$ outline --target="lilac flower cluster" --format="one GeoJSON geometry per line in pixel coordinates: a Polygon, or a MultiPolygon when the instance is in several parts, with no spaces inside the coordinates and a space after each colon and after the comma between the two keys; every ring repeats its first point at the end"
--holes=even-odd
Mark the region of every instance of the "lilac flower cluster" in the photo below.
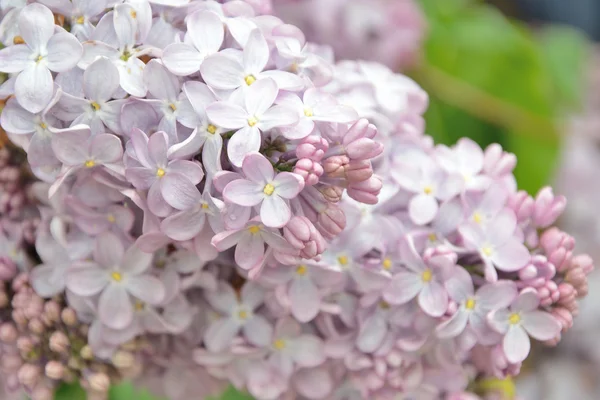
{"type": "Polygon", "coordinates": [[[14,328],[5,343],[53,330],[76,335],[69,359],[42,340],[43,358],[26,362],[27,372],[6,375],[9,382],[34,394],[39,380],[48,389],[75,376],[100,397],[114,380],[130,378],[171,399],[204,398],[231,384],[259,399],[311,399],[474,398],[464,392],[471,381],[481,377],[515,375],[531,349],[530,337],[553,346],[572,324],[579,298],[587,293],[587,276],[594,266],[589,256],[573,254],[574,239],[552,226],[567,202],[546,187],[534,198],[517,190],[512,171],[517,160],[495,144],[484,150],[466,138],[452,147],[436,146],[423,132],[427,95],[415,82],[377,63],[348,61],[332,64],[328,49],[306,42],[301,30],[263,12],[270,10],[268,1],[75,1],[46,0],[9,6],[1,23],[0,71],[11,76],[0,88],[9,97],[0,120],[10,139],[25,150],[35,177],[36,218],[40,220],[35,237],[36,266],[14,264],[11,287],[22,281],[23,292],[4,291],[13,309],[27,308],[25,319],[13,312],[2,320],[14,328]],[[74,311],[73,325],[56,316],[59,309],[74,311]],[[28,303],[43,305],[33,312],[28,303]]]}

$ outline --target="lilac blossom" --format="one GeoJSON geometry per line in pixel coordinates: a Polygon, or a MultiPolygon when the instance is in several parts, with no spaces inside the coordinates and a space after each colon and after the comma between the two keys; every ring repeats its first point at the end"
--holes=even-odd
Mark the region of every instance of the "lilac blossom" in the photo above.
{"type": "Polygon", "coordinates": [[[291,211],[287,200],[295,198],[304,187],[304,182],[298,175],[287,172],[281,172],[275,175],[273,167],[265,157],[258,153],[251,153],[246,155],[242,164],[242,169],[246,178],[232,181],[224,188],[223,195],[226,201],[243,206],[260,206],[260,213],[261,221],[268,227],[280,228],[287,224],[291,217],[291,211]]]}
{"type": "Polygon", "coordinates": [[[491,182],[491,178],[481,173],[482,172],[484,157],[482,149],[473,141],[464,137],[452,148],[441,145],[436,148],[436,158],[442,167],[450,174],[456,174],[462,177],[464,181],[464,188],[467,190],[483,190],[487,188],[491,182]]]}
{"type": "Polygon", "coordinates": [[[133,321],[134,315],[134,298],[149,304],[159,304],[165,296],[164,284],[157,278],[147,273],[149,267],[152,260],[152,254],[144,253],[134,246],[129,247],[126,252],[122,241],[112,234],[106,233],[97,237],[94,252],[94,262],[85,261],[74,263],[72,268],[68,271],[66,281],[67,288],[78,295],[87,297],[99,295],[98,310],[100,320],[107,326],[113,329],[123,329],[133,321]]]}
{"type": "Polygon", "coordinates": [[[527,289],[520,293],[509,308],[505,308],[494,311],[488,319],[490,324],[493,328],[504,336],[502,344],[503,350],[508,360],[513,363],[517,363],[525,360],[530,350],[530,341],[529,336],[542,341],[551,339],[558,335],[561,329],[559,322],[549,313],[539,310],[539,299],[535,291],[527,289]]]}
{"type": "Polygon", "coordinates": [[[240,92],[235,97],[236,102],[227,102],[221,101],[211,105],[205,110],[209,119],[222,128],[236,130],[229,142],[227,148],[229,160],[236,166],[240,167],[245,155],[250,152],[259,151],[261,143],[261,133],[276,127],[283,127],[293,125],[299,120],[295,111],[284,106],[273,105],[279,91],[277,84],[271,78],[266,78],[253,83],[245,92],[240,92]]]}
{"type": "Polygon", "coordinates": [[[45,5],[57,12],[69,18],[71,27],[71,33],[76,37],[82,41],[88,39],[92,33],[95,27],[92,21],[108,7],[108,0],[73,0],[72,2],[63,0],[43,0],[39,2],[45,5]]]}
{"type": "Polygon", "coordinates": [[[19,73],[15,83],[15,95],[20,105],[31,113],[38,113],[46,107],[52,98],[54,92],[51,71],[58,72],[64,72],[74,67],[77,63],[82,54],[82,46],[74,36],[63,30],[55,31],[53,14],[48,8],[40,4],[30,4],[21,11],[18,18],[19,29],[24,43],[7,47],[0,51],[0,71],[8,73],[19,73]]]}

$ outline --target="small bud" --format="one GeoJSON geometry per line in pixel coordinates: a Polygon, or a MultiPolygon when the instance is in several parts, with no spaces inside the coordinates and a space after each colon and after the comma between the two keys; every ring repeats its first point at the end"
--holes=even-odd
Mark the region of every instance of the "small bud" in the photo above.
{"type": "Polygon", "coordinates": [[[65,371],[64,365],[58,361],[50,361],[46,364],[45,369],[45,373],[48,378],[55,380],[61,380],[64,374],[64,369],[65,371]]]}
{"type": "Polygon", "coordinates": [[[566,206],[566,198],[563,196],[554,196],[552,188],[548,187],[544,187],[538,194],[535,199],[535,205],[533,215],[533,223],[538,227],[545,228],[553,224],[564,210],[566,206]]]}
{"type": "Polygon", "coordinates": [[[21,336],[17,341],[17,348],[21,353],[22,354],[26,354],[32,351],[35,345],[32,339],[30,338],[25,336],[21,336]]]}
{"type": "Polygon", "coordinates": [[[3,323],[0,327],[0,341],[4,342],[5,343],[12,343],[17,340],[18,336],[18,333],[16,328],[15,327],[12,323],[3,323]]]}
{"type": "Polygon", "coordinates": [[[91,346],[86,345],[81,349],[80,354],[80,356],[85,360],[90,360],[94,358],[94,355],[90,347],[91,346]]]}
{"type": "Polygon", "coordinates": [[[117,368],[122,369],[128,369],[135,365],[135,358],[131,352],[123,351],[117,351],[112,358],[112,362],[117,368]]]}
{"type": "Polygon", "coordinates": [[[66,352],[70,345],[70,343],[68,338],[63,332],[57,331],[50,336],[49,345],[50,349],[54,352],[61,354],[66,352]]]}
{"type": "Polygon", "coordinates": [[[17,268],[15,263],[9,258],[5,256],[0,256],[0,281],[8,282],[16,276],[17,272],[17,268]]]}
{"type": "Polygon", "coordinates": [[[43,322],[39,318],[35,318],[31,320],[30,320],[28,324],[28,327],[31,332],[38,335],[43,333],[45,329],[45,326],[43,322]]]}
{"type": "Polygon", "coordinates": [[[36,385],[41,375],[39,367],[35,365],[31,364],[25,364],[19,368],[18,375],[19,380],[21,384],[28,387],[32,387],[36,385]]]}
{"type": "Polygon", "coordinates": [[[50,388],[44,385],[40,384],[33,391],[31,397],[32,400],[52,400],[54,397],[54,391],[50,388]]]}
{"type": "Polygon", "coordinates": [[[110,379],[106,374],[102,373],[93,373],[88,378],[88,382],[91,389],[95,391],[103,393],[108,391],[110,387],[110,379]]]}
{"type": "Polygon", "coordinates": [[[44,304],[44,316],[50,321],[55,322],[59,321],[59,320],[61,316],[61,308],[60,306],[57,302],[53,301],[49,301],[44,304]]]}
{"type": "Polygon", "coordinates": [[[61,314],[61,318],[64,324],[68,326],[73,326],[78,322],[76,312],[71,308],[66,308],[62,310],[61,314]]]}
{"type": "Polygon", "coordinates": [[[347,191],[348,195],[356,201],[372,205],[377,204],[378,200],[377,196],[378,196],[380,192],[383,185],[382,180],[376,176],[372,176],[371,178],[365,181],[356,183],[352,182],[349,185],[347,191]]]}
{"type": "Polygon", "coordinates": [[[326,208],[318,214],[318,218],[316,226],[325,238],[332,239],[339,235],[342,232],[346,225],[346,217],[341,208],[331,203],[328,203],[326,208]]]}

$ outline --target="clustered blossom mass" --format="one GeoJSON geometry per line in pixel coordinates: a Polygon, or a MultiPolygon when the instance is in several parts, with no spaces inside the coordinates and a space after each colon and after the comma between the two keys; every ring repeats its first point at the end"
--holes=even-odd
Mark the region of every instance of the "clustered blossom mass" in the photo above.
{"type": "Polygon", "coordinates": [[[166,1],[46,0],[34,2],[8,2],[1,25],[0,71],[9,74],[0,91],[7,98],[0,121],[12,143],[0,150],[0,335],[3,377],[8,390],[23,390],[35,400],[47,400],[59,383],[79,380],[93,398],[104,398],[111,383],[128,378],[170,399],[202,398],[219,393],[231,384],[259,399],[477,399],[465,390],[480,378],[514,376],[530,352],[531,340],[554,346],[571,326],[594,263],[587,255],[573,255],[574,239],[552,226],[565,207],[566,200],[545,187],[535,198],[517,190],[513,175],[516,159],[495,144],[484,150],[466,138],[451,147],[436,145],[423,132],[427,95],[411,80],[376,63],[356,61],[333,62],[328,49],[306,41],[301,30],[271,15],[266,1],[166,1]]]}

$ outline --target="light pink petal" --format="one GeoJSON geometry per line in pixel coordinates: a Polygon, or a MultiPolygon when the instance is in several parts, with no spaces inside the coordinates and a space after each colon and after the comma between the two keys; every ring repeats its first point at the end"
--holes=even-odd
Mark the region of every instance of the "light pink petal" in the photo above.
{"type": "Polygon", "coordinates": [[[148,141],[148,153],[150,160],[153,164],[163,168],[166,166],[167,162],[168,137],[166,133],[160,131],[151,135],[148,141]]]}
{"type": "Polygon", "coordinates": [[[432,221],[435,217],[438,211],[438,203],[436,199],[432,196],[424,194],[419,194],[414,197],[410,201],[408,209],[410,218],[415,224],[419,225],[423,225],[428,223],[432,221]]]}
{"type": "Polygon", "coordinates": [[[264,69],[269,60],[270,52],[267,42],[263,35],[259,29],[255,29],[251,33],[245,46],[243,54],[243,62],[245,71],[250,74],[258,74],[264,69]]]}
{"type": "Polygon", "coordinates": [[[118,162],[122,159],[123,153],[121,141],[117,136],[110,134],[98,134],[92,138],[90,146],[90,152],[92,157],[99,163],[105,164],[118,162]]]}
{"type": "Polygon", "coordinates": [[[172,207],[179,210],[186,210],[191,208],[200,201],[201,196],[196,186],[189,181],[186,177],[178,173],[172,172],[174,173],[169,173],[160,180],[160,184],[162,196],[167,203],[172,207]]]}
{"type": "Polygon", "coordinates": [[[252,152],[256,152],[260,150],[262,139],[260,132],[256,127],[245,127],[236,132],[229,141],[227,148],[228,157],[232,164],[237,167],[241,167],[244,159],[246,155],[252,152]]]}
{"type": "Polygon", "coordinates": [[[482,309],[487,310],[499,309],[508,307],[516,297],[518,293],[515,283],[511,281],[499,281],[492,284],[488,284],[481,287],[476,293],[477,299],[476,306],[480,306],[482,309]]]}
{"type": "Polygon", "coordinates": [[[162,282],[156,277],[149,275],[143,275],[139,276],[133,277],[127,281],[126,286],[127,290],[130,294],[146,303],[154,305],[160,304],[165,299],[165,288],[162,282]]]}
{"type": "Polygon", "coordinates": [[[127,273],[134,275],[138,275],[146,271],[150,266],[152,262],[153,258],[153,254],[145,252],[140,248],[136,245],[133,245],[128,248],[123,257],[121,270],[127,273]]]}
{"type": "Polygon", "coordinates": [[[399,247],[399,251],[401,255],[403,263],[412,271],[419,274],[423,272],[426,268],[426,266],[416,249],[412,236],[408,235],[404,235],[398,243],[399,247]]]}
{"type": "Polygon", "coordinates": [[[259,285],[253,282],[246,282],[242,288],[241,293],[241,302],[253,310],[257,308],[263,303],[265,295],[264,289],[259,285]]]}
{"type": "Polygon", "coordinates": [[[394,276],[387,287],[383,291],[383,296],[385,300],[391,304],[405,304],[414,298],[423,288],[423,282],[420,276],[414,273],[400,272],[394,276]]]}
{"type": "Polygon", "coordinates": [[[517,271],[526,266],[531,258],[529,251],[520,241],[515,238],[511,238],[502,245],[495,248],[491,258],[491,260],[497,268],[503,271],[510,272],[517,271]]]}
{"type": "Polygon", "coordinates": [[[145,65],[140,59],[132,57],[126,63],[122,62],[118,63],[117,67],[119,71],[121,88],[130,95],[141,98],[146,96],[147,89],[143,77],[143,72],[145,65]]]}
{"type": "Polygon", "coordinates": [[[293,173],[285,172],[280,172],[275,178],[273,182],[273,186],[275,187],[275,191],[276,195],[282,197],[286,199],[290,199],[294,198],[301,192],[304,187],[304,180],[298,175],[293,173]]]}
{"type": "Polygon", "coordinates": [[[458,230],[462,237],[464,241],[467,248],[475,249],[479,250],[480,247],[484,244],[486,239],[483,231],[479,225],[471,224],[460,226],[458,230]]]}
{"type": "Polygon", "coordinates": [[[562,328],[561,324],[550,313],[541,311],[533,311],[522,314],[522,325],[529,335],[534,338],[541,341],[549,340],[555,338],[560,332],[562,328]]]}
{"type": "Polygon", "coordinates": [[[52,149],[57,158],[65,165],[74,166],[81,166],[87,161],[89,156],[88,151],[88,141],[91,133],[88,127],[79,126],[63,130],[55,133],[52,137],[52,149]]]}
{"type": "Polygon", "coordinates": [[[183,86],[183,91],[193,107],[197,114],[203,118],[205,117],[205,110],[208,106],[217,101],[216,97],[210,88],[205,84],[201,82],[193,81],[187,81],[183,86]]]}
{"type": "Polygon", "coordinates": [[[277,195],[272,195],[270,196],[264,196],[260,211],[260,217],[265,226],[275,228],[280,228],[286,225],[289,221],[291,217],[291,210],[287,201],[277,195]]]}
{"type": "Polygon", "coordinates": [[[442,285],[435,281],[430,281],[429,283],[424,285],[418,297],[418,302],[424,312],[434,317],[438,317],[442,315],[446,312],[448,305],[448,297],[447,293],[442,285]]]}
{"type": "Polygon", "coordinates": [[[297,112],[294,110],[284,106],[276,105],[269,109],[264,113],[259,121],[258,127],[263,131],[267,131],[276,127],[288,127],[293,125],[298,122],[299,118],[297,112]]]}
{"type": "Polygon", "coordinates": [[[148,205],[149,210],[154,214],[159,217],[165,217],[169,215],[173,209],[164,199],[161,190],[161,181],[157,181],[152,184],[149,190],[147,199],[148,205]]]}
{"type": "Polygon", "coordinates": [[[165,66],[174,74],[180,76],[188,76],[198,71],[202,63],[203,57],[198,51],[191,46],[183,43],[173,43],[166,47],[163,52],[162,60],[165,66]]]}
{"type": "Polygon", "coordinates": [[[35,115],[26,110],[19,105],[15,98],[8,100],[0,115],[0,122],[4,130],[9,133],[16,134],[28,134],[34,132],[36,128],[36,125],[34,121],[35,115]]]}
{"type": "Polygon", "coordinates": [[[260,73],[260,79],[268,78],[272,79],[276,82],[279,89],[283,90],[294,91],[298,91],[302,90],[305,86],[305,82],[301,76],[288,72],[284,71],[274,70],[268,70],[260,73]]]}
{"type": "Polygon", "coordinates": [[[126,4],[119,4],[115,6],[113,16],[113,23],[120,48],[122,49],[130,47],[135,44],[137,27],[137,20],[132,17],[136,14],[136,10],[129,4],[125,3],[126,4]]]}
{"type": "Polygon", "coordinates": [[[47,265],[41,264],[32,269],[30,276],[30,281],[33,288],[38,295],[43,298],[50,298],[64,291],[65,287],[65,277],[68,265],[47,265]]]}
{"type": "Polygon", "coordinates": [[[231,286],[226,283],[221,281],[218,286],[217,290],[205,292],[205,297],[212,307],[224,314],[229,314],[238,304],[237,298],[237,294],[231,286]]]}
{"type": "Polygon", "coordinates": [[[532,311],[537,309],[540,303],[540,301],[536,291],[531,288],[527,288],[521,291],[521,292],[514,301],[511,306],[511,310],[518,312],[527,312],[532,311]]]}
{"type": "Polygon", "coordinates": [[[511,239],[514,234],[517,224],[516,216],[512,210],[505,208],[492,220],[490,221],[489,225],[495,227],[486,232],[491,243],[495,245],[500,245],[511,239]]]}
{"type": "Polygon", "coordinates": [[[465,310],[459,309],[454,315],[436,327],[436,332],[438,337],[443,338],[452,338],[457,336],[463,332],[466,326],[468,319],[468,314],[465,310]]]}
{"type": "Polygon", "coordinates": [[[85,95],[87,98],[95,101],[104,102],[110,99],[115,92],[119,87],[119,75],[118,70],[110,60],[104,57],[102,57],[93,63],[85,70],[83,80],[83,87],[85,95]]]}
{"type": "Polygon", "coordinates": [[[472,296],[473,296],[474,292],[473,281],[470,274],[463,268],[459,267],[454,270],[452,275],[445,283],[445,285],[449,295],[453,300],[459,303],[463,301],[472,296]]]}
{"type": "Polygon", "coordinates": [[[242,166],[244,174],[249,180],[264,185],[273,181],[274,175],[274,169],[272,165],[266,157],[259,153],[254,152],[247,155],[244,159],[242,166]]]}
{"type": "Polygon", "coordinates": [[[227,349],[230,345],[233,339],[237,334],[239,332],[240,326],[231,319],[227,317],[226,319],[222,319],[212,322],[204,334],[204,343],[207,349],[213,352],[219,352],[227,349]]]}
{"type": "Polygon", "coordinates": [[[246,323],[243,327],[243,333],[250,343],[258,347],[260,347],[268,345],[272,339],[273,329],[272,325],[261,315],[254,315],[251,320],[246,323]]]}
{"type": "Polygon", "coordinates": [[[176,102],[179,95],[181,86],[178,78],[169,72],[166,67],[156,60],[151,60],[144,69],[144,79],[149,92],[153,97],[159,99],[171,102],[176,102]]]}
{"type": "Polygon", "coordinates": [[[220,232],[214,236],[212,240],[212,244],[217,250],[221,252],[226,250],[236,245],[240,240],[242,236],[246,234],[245,230],[230,230],[228,231],[220,232]]]}
{"type": "Polygon", "coordinates": [[[321,302],[321,296],[317,287],[310,279],[299,278],[293,280],[289,288],[288,294],[290,302],[291,312],[294,317],[300,322],[303,323],[311,321],[318,315],[321,302]]]}
{"type": "Polygon", "coordinates": [[[292,342],[289,344],[291,355],[298,366],[303,367],[314,367],[320,365],[326,360],[325,351],[325,347],[323,341],[312,335],[302,335],[290,341],[292,342]]]}
{"type": "Polygon", "coordinates": [[[51,11],[46,7],[40,4],[31,4],[24,8],[19,15],[18,22],[20,34],[23,38],[26,44],[35,50],[39,50],[46,46],[46,45],[54,33],[54,17],[51,11]]]}
{"type": "Polygon", "coordinates": [[[152,170],[145,167],[132,167],[126,169],[125,174],[127,179],[134,187],[138,189],[145,190],[149,189],[152,185],[157,179],[156,172],[152,170]]]}
{"type": "Polygon", "coordinates": [[[356,345],[359,350],[366,353],[371,353],[377,350],[381,345],[388,331],[387,323],[381,314],[375,313],[368,318],[361,324],[357,339],[356,345]]]}
{"type": "Polygon", "coordinates": [[[506,309],[502,309],[498,310],[495,310],[487,315],[487,321],[490,327],[499,333],[504,334],[507,332],[510,327],[509,320],[511,313],[506,309]]]}
{"type": "Polygon", "coordinates": [[[224,25],[218,15],[210,11],[201,11],[191,14],[187,19],[187,33],[195,46],[204,56],[217,52],[220,48],[223,42],[224,36],[224,25]]]}
{"type": "Polygon", "coordinates": [[[23,70],[33,63],[31,59],[32,53],[28,46],[24,44],[16,45],[3,48],[0,52],[0,71],[7,73],[15,73],[23,70]]]}
{"type": "Polygon", "coordinates": [[[53,36],[48,43],[47,51],[48,49],[47,64],[49,69],[55,72],[65,72],[76,66],[83,52],[83,48],[79,41],[72,34],[65,32],[59,32],[53,36]]]}
{"type": "Polygon", "coordinates": [[[206,214],[198,211],[181,211],[170,216],[164,219],[161,224],[161,231],[174,240],[183,241],[193,239],[203,228],[206,218],[206,214]]]}
{"type": "Polygon", "coordinates": [[[125,252],[123,244],[117,236],[111,233],[107,233],[101,235],[96,238],[96,242],[94,250],[94,260],[107,269],[119,268],[125,252]]]}
{"type": "Polygon", "coordinates": [[[20,105],[27,110],[33,113],[37,113],[43,110],[50,102],[53,96],[53,81],[51,73],[43,63],[37,63],[26,67],[18,76],[15,83],[15,95],[20,105]]]}
{"type": "Polygon", "coordinates": [[[248,113],[241,107],[232,103],[222,102],[216,102],[207,107],[206,112],[209,119],[215,124],[226,129],[238,129],[247,126],[248,113]]]}
{"type": "Polygon", "coordinates": [[[69,290],[78,295],[87,297],[95,295],[101,292],[109,282],[109,275],[106,271],[93,264],[89,265],[77,266],[69,269],[66,279],[66,285],[69,290]]]}
{"type": "Polygon", "coordinates": [[[293,384],[295,389],[303,396],[311,400],[317,400],[322,399],[329,395],[334,390],[334,384],[329,372],[329,368],[323,367],[317,367],[319,368],[303,369],[299,370],[293,377],[293,384]]]}
{"type": "Polygon", "coordinates": [[[240,238],[235,250],[234,257],[237,264],[244,269],[250,269],[260,263],[264,255],[264,241],[259,234],[247,233],[240,238]]]}
{"type": "Polygon", "coordinates": [[[512,326],[508,331],[503,340],[503,349],[508,361],[512,363],[519,363],[526,359],[530,350],[530,341],[528,335],[522,327],[517,325],[518,326],[512,326]]]}
{"type": "Polygon", "coordinates": [[[266,196],[263,192],[264,187],[254,182],[243,179],[239,179],[228,184],[225,188],[223,192],[224,199],[228,202],[246,207],[258,205],[266,196]]]}
{"type": "Polygon", "coordinates": [[[315,128],[315,123],[311,119],[307,118],[300,118],[299,122],[294,125],[287,127],[281,128],[281,131],[284,137],[293,140],[297,139],[301,139],[307,136],[312,133],[315,128]]]}
{"type": "Polygon", "coordinates": [[[185,176],[189,181],[196,185],[200,183],[204,177],[204,171],[202,171],[202,166],[197,162],[185,160],[176,160],[169,163],[168,170],[169,173],[176,172],[181,175],[185,176]]]}
{"type": "Polygon", "coordinates": [[[245,76],[243,67],[237,59],[223,54],[216,54],[206,58],[202,63],[200,70],[205,82],[213,89],[228,90],[233,90],[244,84],[244,78],[245,76]]]}

